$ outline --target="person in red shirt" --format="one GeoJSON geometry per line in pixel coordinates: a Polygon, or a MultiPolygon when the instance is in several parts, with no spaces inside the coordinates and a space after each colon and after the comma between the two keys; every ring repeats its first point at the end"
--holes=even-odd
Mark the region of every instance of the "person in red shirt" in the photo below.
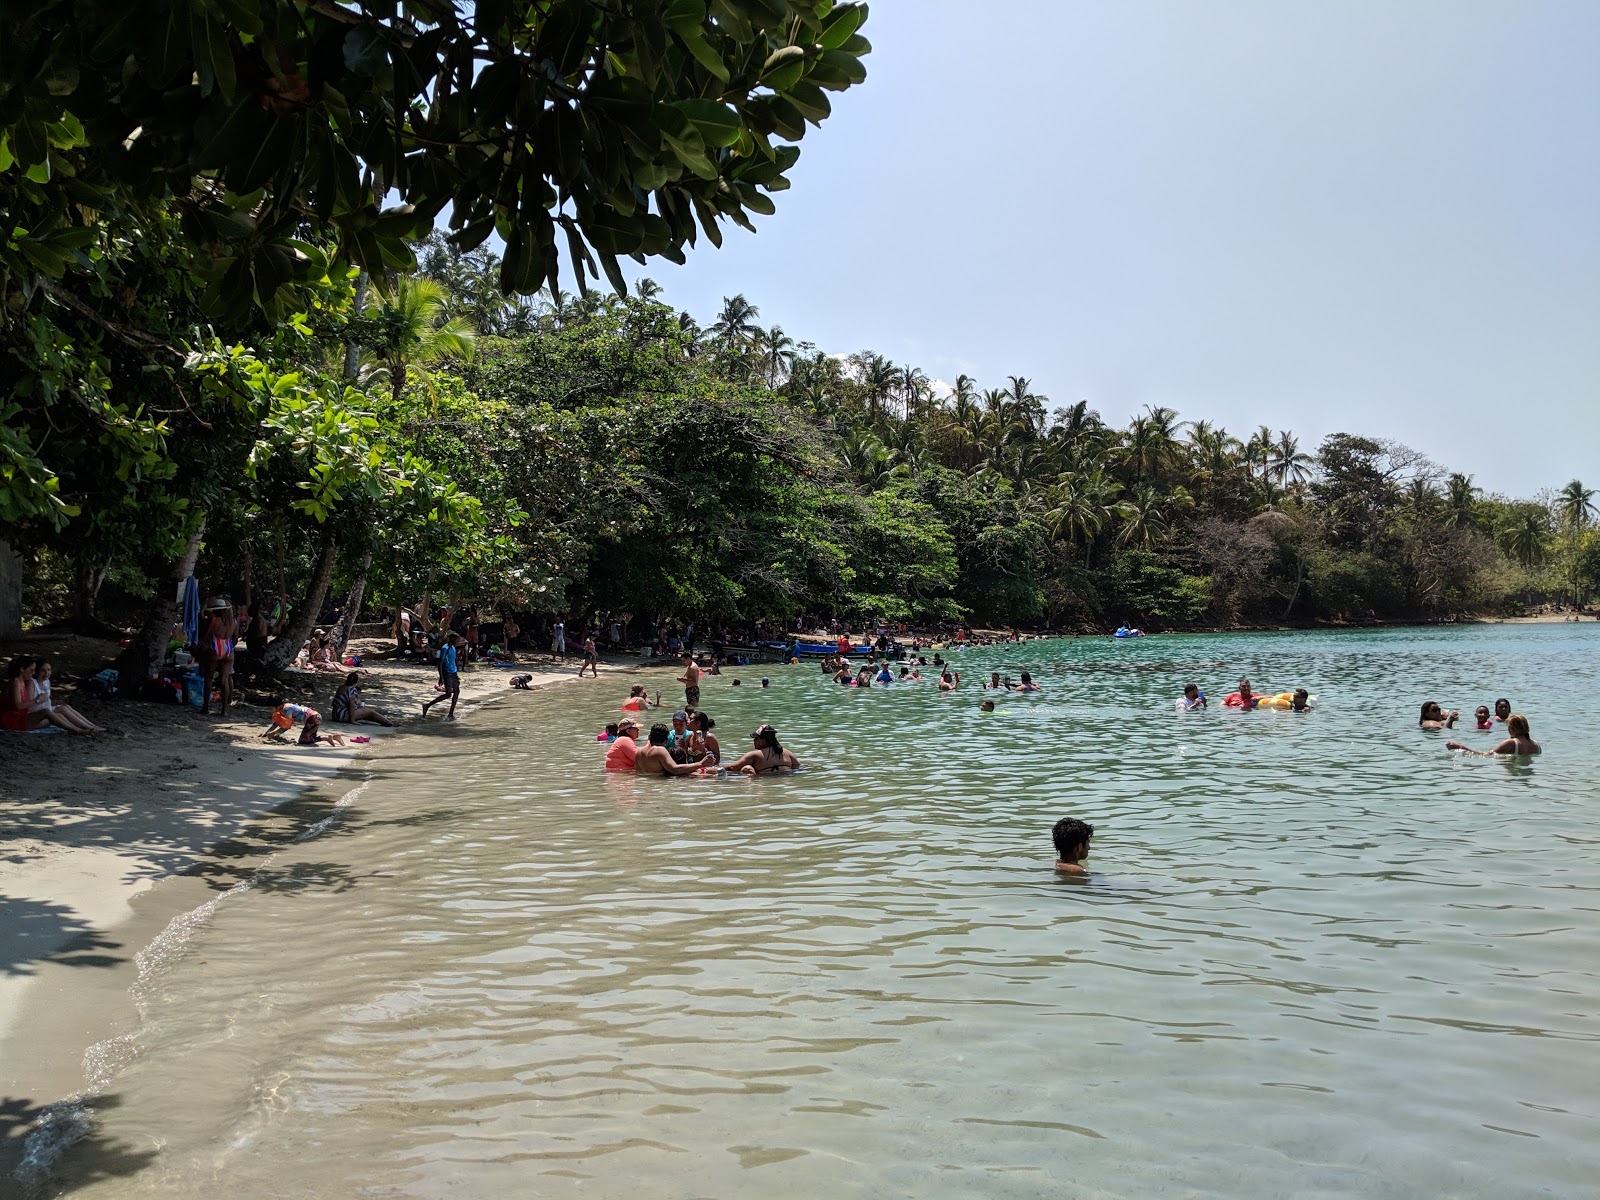
{"type": "Polygon", "coordinates": [[[628,718],[618,722],[616,739],[609,744],[605,758],[605,770],[612,771],[634,772],[637,752],[636,738],[639,731],[638,721],[628,718]]]}

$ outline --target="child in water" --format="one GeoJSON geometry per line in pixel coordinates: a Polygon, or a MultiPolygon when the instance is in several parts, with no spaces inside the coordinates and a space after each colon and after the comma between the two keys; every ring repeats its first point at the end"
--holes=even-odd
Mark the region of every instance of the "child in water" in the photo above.
{"type": "Polygon", "coordinates": [[[1092,825],[1074,818],[1062,818],[1053,826],[1052,835],[1057,857],[1055,870],[1060,873],[1072,875],[1086,875],[1088,871],[1081,865],[1081,860],[1087,857],[1094,829],[1092,825]]]}
{"type": "Polygon", "coordinates": [[[1487,706],[1479,705],[1475,711],[1476,728],[1481,731],[1492,729],[1493,723],[1490,710],[1487,706]]]}

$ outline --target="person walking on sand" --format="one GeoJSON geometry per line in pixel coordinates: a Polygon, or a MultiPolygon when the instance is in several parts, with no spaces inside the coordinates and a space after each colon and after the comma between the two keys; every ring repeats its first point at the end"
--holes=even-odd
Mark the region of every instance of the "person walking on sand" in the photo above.
{"type": "Polygon", "coordinates": [[[592,678],[598,679],[598,655],[596,643],[592,634],[586,632],[584,641],[582,645],[582,655],[583,659],[577,677],[582,678],[586,669],[590,671],[592,678]]]}
{"type": "Polygon", "coordinates": [[[422,704],[422,715],[426,717],[430,708],[448,697],[450,703],[446,719],[453,721],[460,690],[458,663],[458,652],[461,641],[460,635],[452,633],[446,637],[439,649],[441,677],[445,688],[441,694],[422,704]]]}

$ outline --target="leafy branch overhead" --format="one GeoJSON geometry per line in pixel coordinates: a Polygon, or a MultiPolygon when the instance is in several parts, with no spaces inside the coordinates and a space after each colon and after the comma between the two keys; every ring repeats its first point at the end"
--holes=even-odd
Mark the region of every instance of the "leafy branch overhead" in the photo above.
{"type": "Polygon", "coordinates": [[[471,250],[496,233],[505,243],[499,282],[506,293],[530,294],[568,272],[581,290],[601,273],[621,291],[620,257],[682,259],[701,233],[719,245],[723,219],[751,228],[751,214],[771,214],[807,128],[830,115],[829,96],[864,80],[866,5],[828,0],[422,0],[402,6],[377,0],[166,0],[120,5],[44,0],[0,44],[0,193],[10,217],[0,254],[0,281],[7,299],[86,263],[86,213],[178,201],[212,312],[233,322],[292,311],[292,285],[321,277],[330,263],[318,245],[379,277],[415,266],[409,240],[445,221],[457,248],[471,250]]]}

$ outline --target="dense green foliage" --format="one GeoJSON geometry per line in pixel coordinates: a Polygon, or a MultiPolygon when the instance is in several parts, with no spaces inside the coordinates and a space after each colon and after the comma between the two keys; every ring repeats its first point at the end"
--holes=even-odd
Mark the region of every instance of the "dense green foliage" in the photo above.
{"type": "MultiPolygon", "coordinates": [[[[437,237],[420,250],[427,271],[355,314],[348,284],[323,286],[315,306],[254,351],[216,349],[187,367],[217,395],[212,430],[140,486],[159,496],[199,447],[215,460],[202,576],[235,581],[248,554],[258,591],[277,590],[277,559],[295,597],[366,578],[379,603],[459,596],[518,611],[728,620],[815,617],[1087,626],[1128,620],[1153,627],[1497,612],[1528,598],[1585,599],[1600,585],[1600,543],[1591,494],[1579,484],[1530,502],[1493,497],[1397,444],[1339,433],[1309,454],[1290,433],[1260,429],[1246,441],[1157,408],[1113,429],[1084,404],[1055,409],[1020,376],[990,391],[963,377],[947,390],[870,352],[834,357],[757,325],[757,309],[738,296],[706,328],[662,303],[648,280],[630,297],[551,293],[534,302],[495,299],[492,254],[459,252],[437,237]],[[354,380],[340,377],[342,344],[355,337],[367,347],[354,380]]],[[[182,524],[129,520],[127,500],[86,487],[61,493],[78,510],[44,559],[49,578],[154,579],[182,524]]]]}
{"type": "MultiPolygon", "coordinates": [[[[828,96],[863,80],[865,5],[828,0],[423,0],[402,6],[382,0],[154,0],[143,5],[43,0],[9,22],[0,49],[0,378],[0,521],[58,528],[75,515],[74,458],[87,457],[103,476],[152,483],[171,465],[164,448],[198,405],[184,363],[212,335],[252,343],[308,308],[307,292],[357,266],[378,281],[416,266],[410,239],[447,220],[457,249],[471,250],[496,233],[507,248],[495,274],[495,291],[529,294],[557,278],[561,258],[580,289],[602,274],[622,288],[618,258],[679,260],[701,233],[717,244],[723,219],[749,227],[752,213],[771,214],[806,129],[830,115],[828,96]]],[[[409,365],[391,355],[383,364],[398,391],[409,365]]]]}

